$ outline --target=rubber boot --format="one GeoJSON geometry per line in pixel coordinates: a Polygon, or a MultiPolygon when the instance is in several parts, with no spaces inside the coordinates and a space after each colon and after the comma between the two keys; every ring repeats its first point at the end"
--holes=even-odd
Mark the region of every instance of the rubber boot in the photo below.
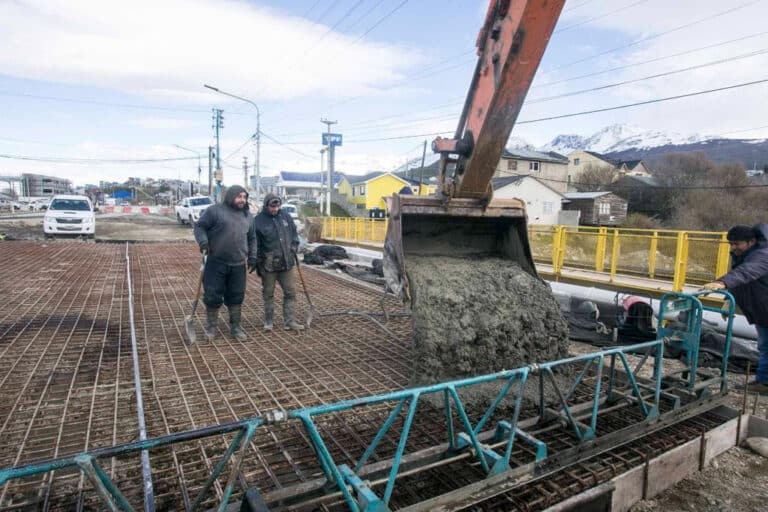
{"type": "Polygon", "coordinates": [[[236,305],[227,306],[229,310],[230,328],[230,334],[238,340],[241,341],[245,341],[249,338],[241,327],[241,305],[236,305]]]}
{"type": "Polygon", "coordinates": [[[274,299],[265,301],[264,312],[264,329],[267,333],[273,330],[274,306],[274,299]]]}
{"type": "Polygon", "coordinates": [[[304,327],[303,325],[298,323],[295,319],[294,312],[295,300],[291,299],[284,299],[284,306],[283,308],[285,324],[285,330],[303,331],[304,327]]]}
{"type": "Polygon", "coordinates": [[[216,337],[217,331],[218,308],[206,308],[206,323],[204,327],[204,333],[206,340],[210,341],[216,337]]]}

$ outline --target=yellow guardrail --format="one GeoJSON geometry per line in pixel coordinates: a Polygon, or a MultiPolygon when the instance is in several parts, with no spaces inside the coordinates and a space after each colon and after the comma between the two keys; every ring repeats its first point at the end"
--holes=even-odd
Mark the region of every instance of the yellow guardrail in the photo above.
{"type": "MultiPolygon", "coordinates": [[[[569,270],[586,270],[610,275],[611,283],[618,274],[670,282],[673,291],[682,291],[685,284],[699,284],[711,281],[727,272],[729,264],[729,248],[725,232],[688,231],[574,226],[529,225],[529,238],[535,262],[552,266],[551,273],[557,276],[566,275],[569,270]]],[[[381,247],[385,238],[387,219],[339,218],[322,218],[323,224],[322,239],[333,242],[367,246],[381,247]]]]}

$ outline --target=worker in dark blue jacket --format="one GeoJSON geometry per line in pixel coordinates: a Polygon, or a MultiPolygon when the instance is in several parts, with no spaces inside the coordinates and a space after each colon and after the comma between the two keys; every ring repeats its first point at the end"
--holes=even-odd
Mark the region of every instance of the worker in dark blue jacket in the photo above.
{"type": "Polygon", "coordinates": [[[705,289],[718,290],[726,290],[731,293],[750,324],[754,324],[757,330],[759,358],[755,381],[748,383],[748,391],[768,395],[768,224],[763,223],[754,226],[738,225],[731,228],[726,235],[731,248],[732,266],[731,271],[711,283],[704,286],[705,289]]]}

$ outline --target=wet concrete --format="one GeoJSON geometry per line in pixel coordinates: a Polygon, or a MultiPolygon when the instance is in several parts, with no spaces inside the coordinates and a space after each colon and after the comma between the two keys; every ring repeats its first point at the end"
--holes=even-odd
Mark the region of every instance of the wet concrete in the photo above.
{"type": "Polygon", "coordinates": [[[483,374],[566,357],[568,344],[568,326],[561,316],[558,304],[547,285],[508,260],[497,258],[474,259],[411,255],[407,258],[406,268],[411,284],[414,336],[411,358],[413,384],[424,384],[483,374]]]}

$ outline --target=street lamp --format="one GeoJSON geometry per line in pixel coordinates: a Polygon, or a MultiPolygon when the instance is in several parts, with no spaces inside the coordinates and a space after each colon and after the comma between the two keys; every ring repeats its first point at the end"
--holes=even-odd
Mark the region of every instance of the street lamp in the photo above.
{"type": "Polygon", "coordinates": [[[186,151],[191,152],[197,155],[198,157],[198,193],[200,192],[201,186],[201,154],[196,151],[190,149],[177,144],[173,144],[173,146],[186,151]]]}
{"type": "MultiPolygon", "coordinates": [[[[204,84],[204,87],[219,93],[251,104],[256,110],[257,114],[256,143],[256,204],[260,204],[260,126],[260,111],[258,105],[253,101],[243,97],[223,91],[210,85],[204,84]]],[[[248,182],[244,185],[248,188],[248,182]]]]}
{"type": "MultiPolygon", "coordinates": [[[[326,208],[325,202],[325,198],[323,192],[330,193],[329,184],[325,183],[325,180],[323,175],[324,171],[324,153],[326,152],[326,148],[322,148],[319,150],[320,156],[320,172],[321,190],[321,194],[319,203],[321,215],[326,208]]],[[[330,209],[324,213],[328,216],[330,216],[330,209]]]]}

